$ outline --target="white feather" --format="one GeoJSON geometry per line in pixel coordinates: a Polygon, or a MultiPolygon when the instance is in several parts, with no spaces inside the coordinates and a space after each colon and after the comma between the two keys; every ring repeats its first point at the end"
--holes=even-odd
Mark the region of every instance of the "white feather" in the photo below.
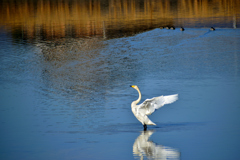
{"type": "Polygon", "coordinates": [[[145,110],[145,114],[147,115],[151,115],[154,111],[160,108],[166,104],[169,104],[175,102],[178,98],[178,94],[174,94],[174,95],[163,96],[155,97],[151,99],[146,99],[143,103],[139,105],[140,110],[141,108],[145,110]]]}

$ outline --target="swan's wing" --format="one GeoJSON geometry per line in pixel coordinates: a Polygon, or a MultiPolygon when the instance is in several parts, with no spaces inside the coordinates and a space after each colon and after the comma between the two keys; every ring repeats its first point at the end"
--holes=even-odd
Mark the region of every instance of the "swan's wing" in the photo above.
{"type": "Polygon", "coordinates": [[[152,98],[153,99],[146,99],[143,103],[139,105],[139,112],[142,112],[142,114],[149,115],[151,115],[155,110],[160,108],[166,104],[169,104],[175,102],[178,98],[178,94],[174,94],[176,95],[161,96],[152,98]]]}

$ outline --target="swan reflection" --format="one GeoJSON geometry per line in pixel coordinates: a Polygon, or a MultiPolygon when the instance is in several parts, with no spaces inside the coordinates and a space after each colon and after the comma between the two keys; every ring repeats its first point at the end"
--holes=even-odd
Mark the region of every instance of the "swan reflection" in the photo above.
{"type": "Polygon", "coordinates": [[[150,136],[155,132],[152,130],[147,130],[149,131],[144,131],[138,136],[133,145],[133,153],[135,158],[143,159],[146,157],[147,159],[151,159],[170,160],[179,160],[180,158],[180,152],[176,149],[169,147],[161,145],[158,145],[151,141],[149,141],[150,136]]]}

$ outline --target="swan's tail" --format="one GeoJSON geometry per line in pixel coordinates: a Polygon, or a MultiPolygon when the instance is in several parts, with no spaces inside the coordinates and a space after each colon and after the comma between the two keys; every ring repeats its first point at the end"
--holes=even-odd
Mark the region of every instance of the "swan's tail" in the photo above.
{"type": "Polygon", "coordinates": [[[154,123],[145,115],[144,118],[144,124],[149,125],[157,125],[154,123]]]}

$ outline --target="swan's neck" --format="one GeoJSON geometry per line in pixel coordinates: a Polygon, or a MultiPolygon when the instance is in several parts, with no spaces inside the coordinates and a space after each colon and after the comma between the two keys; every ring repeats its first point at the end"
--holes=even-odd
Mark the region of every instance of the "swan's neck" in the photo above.
{"type": "Polygon", "coordinates": [[[134,100],[135,104],[138,104],[140,102],[141,98],[141,93],[139,89],[137,87],[136,91],[137,90],[139,94],[139,98],[135,101],[134,100]]]}

